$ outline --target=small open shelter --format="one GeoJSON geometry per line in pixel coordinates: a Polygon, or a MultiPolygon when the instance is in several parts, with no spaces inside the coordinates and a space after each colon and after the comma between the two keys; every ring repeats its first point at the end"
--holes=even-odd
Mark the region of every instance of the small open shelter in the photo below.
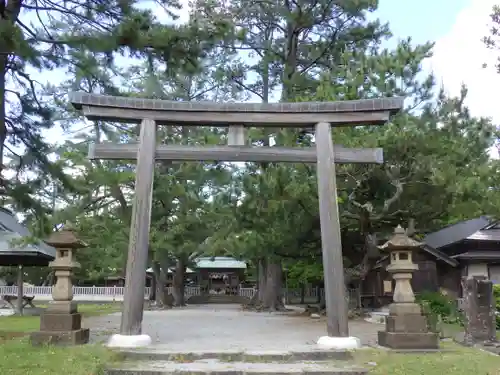
{"type": "Polygon", "coordinates": [[[55,259],[56,251],[53,247],[49,246],[43,242],[27,244],[16,244],[15,241],[18,241],[25,237],[31,236],[30,231],[16,219],[13,213],[6,209],[0,207],[0,266],[18,266],[18,275],[17,282],[18,288],[16,309],[18,314],[22,314],[23,304],[23,267],[43,267],[48,266],[49,262],[55,259]]]}

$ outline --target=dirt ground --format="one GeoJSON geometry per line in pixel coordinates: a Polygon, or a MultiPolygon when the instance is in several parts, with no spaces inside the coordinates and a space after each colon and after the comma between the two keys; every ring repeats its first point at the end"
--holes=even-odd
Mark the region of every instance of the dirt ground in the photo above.
{"type": "MultiPolygon", "coordinates": [[[[314,319],[296,314],[270,313],[260,313],[242,310],[240,305],[193,305],[183,308],[158,311],[144,311],[143,332],[151,336],[155,345],[174,351],[199,350],[307,350],[316,348],[316,342],[319,337],[326,335],[326,324],[324,318],[314,319]]],[[[112,333],[118,333],[119,329],[121,313],[114,314],[86,319],[86,326],[91,329],[91,341],[105,341],[112,333]]],[[[383,329],[383,325],[371,323],[360,320],[350,322],[350,335],[360,338],[363,345],[372,345],[377,343],[377,331],[383,329]]]]}

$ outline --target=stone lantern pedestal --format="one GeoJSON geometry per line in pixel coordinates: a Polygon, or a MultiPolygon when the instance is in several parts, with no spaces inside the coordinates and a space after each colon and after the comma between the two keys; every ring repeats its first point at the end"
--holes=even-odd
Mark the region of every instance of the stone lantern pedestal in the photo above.
{"type": "Polygon", "coordinates": [[[422,244],[407,236],[404,229],[399,225],[395,230],[394,235],[390,240],[380,247],[381,250],[389,251],[390,263],[386,270],[392,274],[395,284],[393,296],[393,302],[389,307],[389,315],[386,319],[386,326],[385,331],[378,331],[378,341],[379,345],[395,349],[439,349],[439,334],[434,332],[429,332],[427,318],[422,312],[421,306],[415,302],[415,297],[411,285],[412,273],[418,270],[418,266],[413,263],[412,256],[413,252],[419,249],[422,244]]]}
{"type": "Polygon", "coordinates": [[[77,238],[72,228],[67,223],[64,228],[59,232],[55,232],[45,242],[56,249],[56,258],[49,265],[55,272],[56,282],[52,290],[53,301],[50,302],[48,308],[41,314],[40,323],[40,331],[32,333],[30,337],[32,344],[49,344],[72,345],[89,343],[89,330],[81,327],[82,316],[77,309],[77,304],[73,300],[72,280],[73,270],[80,266],[73,258],[76,249],[87,246],[77,238]]]}

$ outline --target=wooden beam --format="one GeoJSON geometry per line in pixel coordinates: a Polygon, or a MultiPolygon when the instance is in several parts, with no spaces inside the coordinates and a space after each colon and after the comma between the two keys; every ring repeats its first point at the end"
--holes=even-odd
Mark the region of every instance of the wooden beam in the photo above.
{"type": "Polygon", "coordinates": [[[319,121],[328,121],[337,126],[378,125],[384,125],[390,118],[390,111],[345,113],[249,113],[187,112],[166,112],[150,110],[142,110],[83,106],[83,113],[89,120],[100,120],[127,123],[139,123],[145,117],[153,119],[158,125],[208,126],[230,126],[235,123],[239,123],[247,127],[305,127],[312,126],[319,121]]]}
{"type": "Polygon", "coordinates": [[[270,103],[226,103],[204,102],[183,102],[138,98],[115,97],[76,92],[70,94],[70,100],[74,107],[80,110],[90,119],[135,123],[139,123],[143,118],[150,118],[160,125],[192,125],[197,126],[204,125],[227,126],[237,124],[247,126],[269,126],[292,127],[312,126],[321,121],[326,121],[336,125],[384,124],[390,116],[403,108],[403,98],[386,98],[350,101],[328,102],[270,103]]]}
{"type": "MultiPolygon", "coordinates": [[[[316,163],[316,153],[315,148],[304,148],[258,147],[228,146],[194,146],[160,145],[156,147],[156,160],[199,161],[258,162],[287,162],[316,163]]],[[[90,145],[88,159],[121,160],[135,160],[137,156],[138,144],[112,144],[106,144],[90,145]]],[[[336,163],[364,163],[379,164],[383,163],[383,150],[379,148],[347,148],[340,146],[335,146],[334,150],[336,163]]]]}
{"type": "Polygon", "coordinates": [[[324,284],[327,318],[327,334],[332,337],[348,337],[348,308],[346,300],[343,262],[339,215],[337,199],[334,147],[332,142],[331,127],[329,123],[318,123],[316,128],[317,173],[319,206],[321,227],[322,255],[324,274],[324,284]]]}
{"type": "Polygon", "coordinates": [[[136,149],[137,167],[135,185],[135,196],[133,206],[128,253],[124,295],[123,310],[120,331],[121,335],[140,335],[141,331],[144,303],[144,296],[146,272],[148,259],[149,237],[151,214],[156,138],[156,128],[153,120],[145,119],[141,124],[139,145],[136,149]]]}

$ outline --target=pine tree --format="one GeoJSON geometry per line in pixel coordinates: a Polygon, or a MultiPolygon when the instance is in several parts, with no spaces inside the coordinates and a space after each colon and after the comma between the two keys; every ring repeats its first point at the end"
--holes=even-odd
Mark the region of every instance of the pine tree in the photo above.
{"type": "MultiPolygon", "coordinates": [[[[162,70],[168,71],[187,66],[196,67],[198,57],[223,37],[229,29],[226,23],[218,23],[216,28],[202,30],[198,24],[192,23],[181,25],[166,24],[156,17],[154,9],[139,8],[139,1],[129,0],[101,1],[57,1],[40,0],[36,1],[0,1],[0,177],[5,164],[4,157],[14,160],[14,169],[38,173],[37,177],[28,181],[18,179],[4,180],[3,188],[6,195],[12,197],[17,209],[23,211],[35,208],[42,214],[41,206],[31,199],[31,193],[48,184],[48,176],[61,181],[68,188],[69,181],[57,164],[50,162],[49,157],[53,150],[43,138],[43,131],[54,126],[57,119],[51,100],[45,94],[42,85],[36,80],[34,71],[47,72],[56,69],[61,71],[78,72],[75,88],[82,77],[92,77],[96,72],[96,62],[110,67],[117,55],[140,58],[152,56],[162,62],[162,70]]],[[[179,1],[175,0],[157,2],[171,19],[175,18],[175,11],[180,9],[179,1]]],[[[119,91],[108,86],[107,93],[119,91]]]]}

